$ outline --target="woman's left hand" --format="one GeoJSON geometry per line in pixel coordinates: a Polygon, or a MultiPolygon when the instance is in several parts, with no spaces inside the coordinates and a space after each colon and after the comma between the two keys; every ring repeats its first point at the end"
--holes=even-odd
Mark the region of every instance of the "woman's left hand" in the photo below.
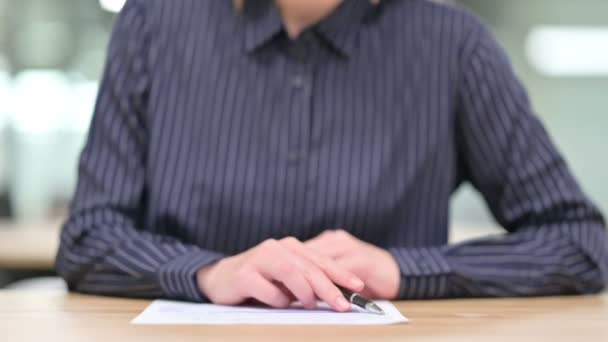
{"type": "Polygon", "coordinates": [[[361,294],[371,299],[384,299],[391,300],[396,298],[398,294],[401,279],[399,267],[396,261],[388,251],[371,244],[358,239],[342,229],[334,231],[327,231],[312,239],[305,242],[305,245],[320,254],[331,258],[365,282],[365,287],[361,294]]]}

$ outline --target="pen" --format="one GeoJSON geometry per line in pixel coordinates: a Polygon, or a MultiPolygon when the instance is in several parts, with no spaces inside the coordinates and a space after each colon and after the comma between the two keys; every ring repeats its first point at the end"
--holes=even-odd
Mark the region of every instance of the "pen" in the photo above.
{"type": "Polygon", "coordinates": [[[380,315],[385,315],[385,313],[378,305],[356,293],[350,291],[339,286],[338,287],[347,300],[352,304],[356,305],[370,312],[380,315]]]}

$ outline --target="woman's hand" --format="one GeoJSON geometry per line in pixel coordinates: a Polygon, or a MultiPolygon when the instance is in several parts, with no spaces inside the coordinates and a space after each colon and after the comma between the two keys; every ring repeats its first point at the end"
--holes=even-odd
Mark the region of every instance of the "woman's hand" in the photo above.
{"type": "Polygon", "coordinates": [[[321,234],[317,237],[306,242],[305,245],[315,251],[319,254],[332,259],[345,269],[351,272],[361,279],[365,284],[365,288],[361,294],[369,298],[380,299],[387,299],[391,300],[396,298],[398,294],[400,283],[400,270],[397,263],[391,254],[387,251],[378,247],[360,240],[343,230],[327,231],[321,234]]]}
{"type": "Polygon", "coordinates": [[[364,287],[363,281],[344,266],[328,257],[314,251],[295,238],[287,238],[280,240],[268,240],[240,254],[223,259],[200,270],[197,274],[198,287],[213,303],[227,305],[237,305],[251,298],[273,307],[282,308],[287,307],[294,298],[301,302],[305,308],[315,308],[317,299],[325,301],[336,311],[349,311],[351,307],[335,284],[357,292],[361,291],[364,287]]]}

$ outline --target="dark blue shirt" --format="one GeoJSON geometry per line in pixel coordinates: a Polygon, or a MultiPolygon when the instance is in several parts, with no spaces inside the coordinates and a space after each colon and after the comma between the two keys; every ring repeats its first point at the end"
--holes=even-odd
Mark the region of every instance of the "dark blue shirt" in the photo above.
{"type": "Polygon", "coordinates": [[[420,0],[386,0],[375,6],[366,1],[344,1],[332,14],[294,40],[287,38],[277,10],[270,1],[247,1],[245,11],[237,14],[228,1],[172,0],[128,0],[116,23],[90,134],[80,162],[78,186],[61,239],[56,268],[73,290],[99,294],[203,300],[195,281],[196,270],[225,256],[241,252],[267,239],[293,236],[303,241],[329,229],[343,228],[357,237],[390,250],[401,268],[400,298],[428,298],[466,296],[519,296],[598,292],[608,281],[608,239],[602,216],[582,192],[536,116],[503,51],[480,21],[462,9],[420,0]],[[506,235],[448,246],[450,196],[465,181],[478,188],[506,235]]]}

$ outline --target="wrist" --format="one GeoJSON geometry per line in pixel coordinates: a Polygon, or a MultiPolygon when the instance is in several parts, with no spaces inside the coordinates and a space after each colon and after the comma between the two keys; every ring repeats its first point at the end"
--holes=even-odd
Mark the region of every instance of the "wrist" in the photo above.
{"type": "Polygon", "coordinates": [[[388,299],[393,300],[398,298],[401,280],[401,273],[398,262],[393,255],[389,251],[383,250],[384,255],[386,260],[386,264],[387,276],[386,283],[387,289],[388,299]]]}
{"type": "Polygon", "coordinates": [[[209,298],[209,290],[213,287],[210,283],[214,277],[214,272],[223,259],[221,259],[213,263],[205,266],[198,270],[196,274],[197,283],[198,287],[201,292],[205,297],[209,298]]]}

